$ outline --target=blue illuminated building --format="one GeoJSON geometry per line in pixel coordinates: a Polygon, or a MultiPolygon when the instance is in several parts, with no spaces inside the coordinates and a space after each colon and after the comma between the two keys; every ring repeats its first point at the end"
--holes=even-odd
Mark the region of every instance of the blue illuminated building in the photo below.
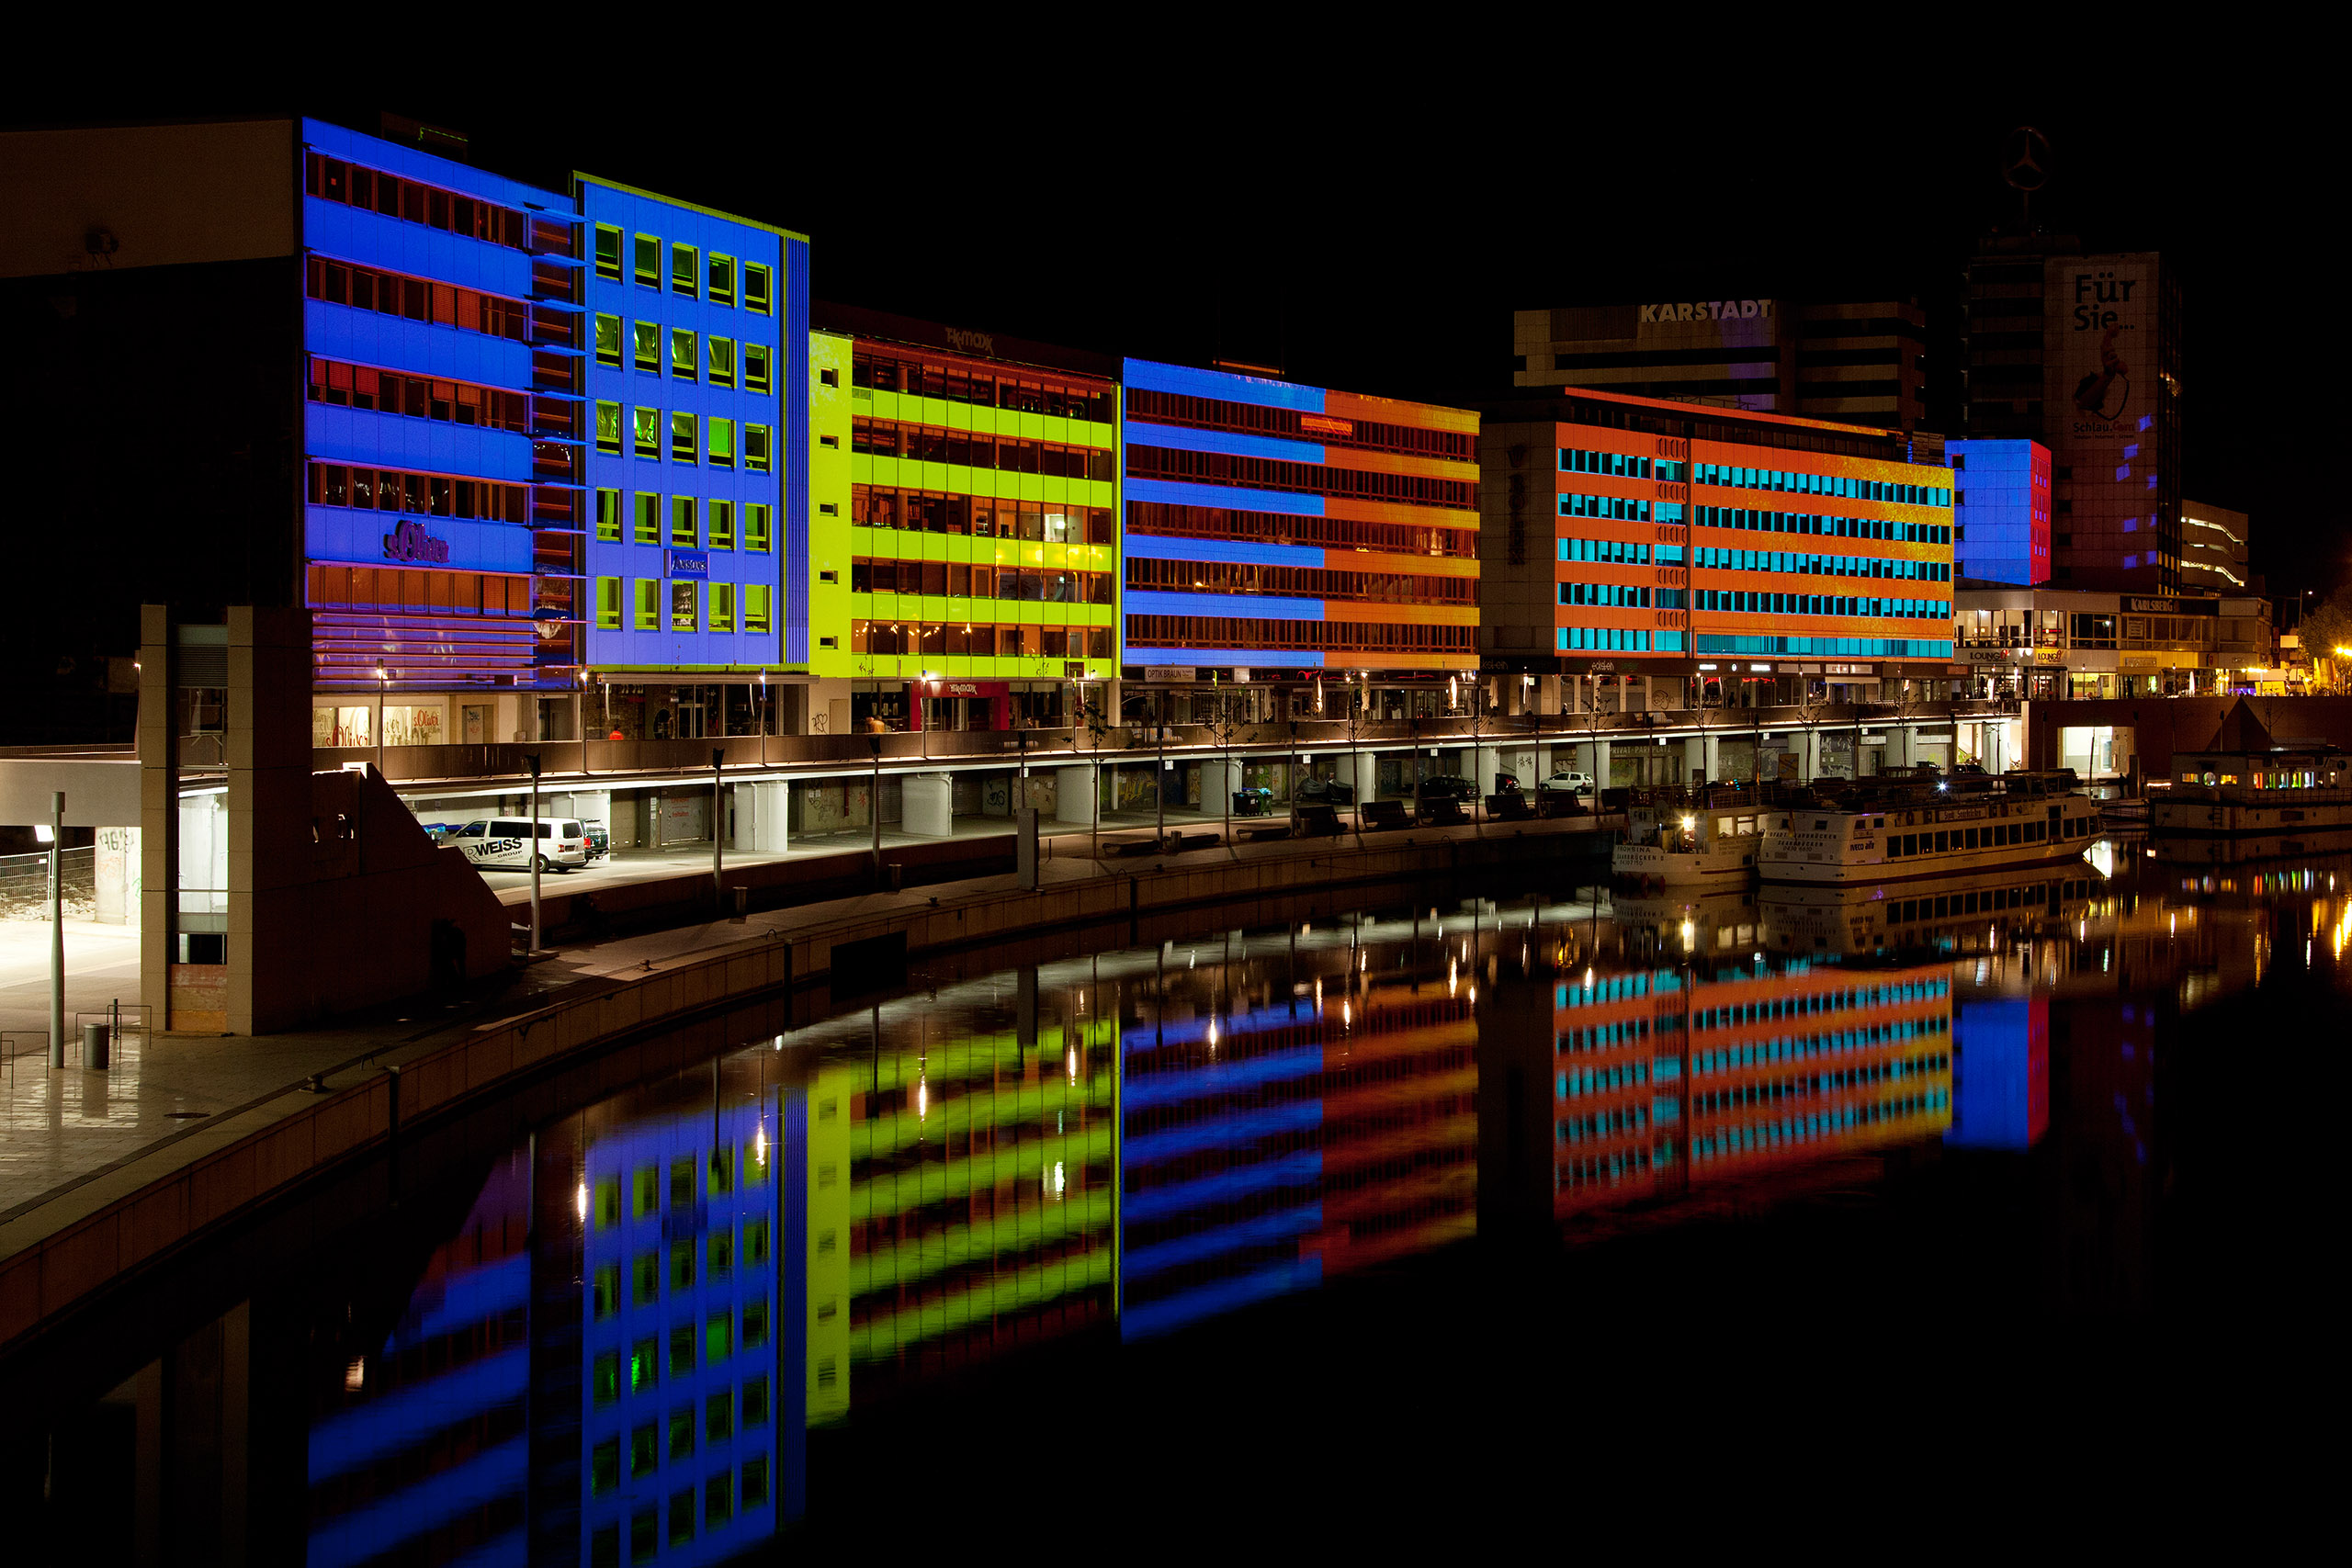
{"type": "Polygon", "coordinates": [[[1955,472],[1955,559],[1964,579],[2031,587],[2052,579],[2052,463],[2049,449],[2030,439],[1976,439],[1949,441],[1946,452],[1955,472]]]}
{"type": "Polygon", "coordinates": [[[574,179],[588,250],[589,508],[587,662],[606,671],[765,669],[808,661],[806,482],[808,244],[802,236],[585,175],[574,179]]]}

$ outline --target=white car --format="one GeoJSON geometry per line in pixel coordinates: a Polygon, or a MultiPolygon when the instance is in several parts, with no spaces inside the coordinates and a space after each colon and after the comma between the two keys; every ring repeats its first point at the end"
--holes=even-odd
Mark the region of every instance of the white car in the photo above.
{"type": "Polygon", "coordinates": [[[1539,787],[1543,791],[1566,793],[1581,795],[1591,793],[1593,782],[1591,775],[1579,772],[1561,770],[1541,780],[1539,787]]]}
{"type": "MultiPolygon", "coordinates": [[[[459,849],[479,869],[529,870],[534,863],[530,852],[532,823],[528,818],[475,818],[444,835],[442,847],[459,849]]],[[[538,864],[542,870],[562,871],[588,864],[588,840],[579,820],[543,818],[538,821],[538,864]]]]}

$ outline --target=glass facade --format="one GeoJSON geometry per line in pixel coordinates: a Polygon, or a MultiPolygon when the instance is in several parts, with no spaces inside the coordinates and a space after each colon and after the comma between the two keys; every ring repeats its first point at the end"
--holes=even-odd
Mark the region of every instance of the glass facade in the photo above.
{"type": "Polygon", "coordinates": [[[2030,587],[2048,581],[2051,575],[2052,466],[2048,449],[2033,440],[1954,440],[1946,446],[1955,472],[1955,558],[1962,578],[2030,587]]]}

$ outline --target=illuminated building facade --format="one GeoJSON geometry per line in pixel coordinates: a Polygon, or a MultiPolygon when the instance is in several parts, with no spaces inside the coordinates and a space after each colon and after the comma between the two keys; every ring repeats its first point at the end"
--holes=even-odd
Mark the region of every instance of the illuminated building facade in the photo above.
{"type": "Polygon", "coordinates": [[[812,496],[813,729],[836,731],[876,717],[892,728],[1007,729],[1026,722],[1066,725],[1076,700],[1101,701],[1098,683],[1116,678],[1119,516],[1117,362],[1084,353],[838,306],[819,306],[811,349],[818,415],[811,431],[812,496]]]}
{"type": "Polygon", "coordinates": [[[2257,682],[2275,665],[2276,645],[2268,602],[2258,598],[2178,594],[2160,597],[2064,591],[2054,584],[2037,589],[1968,587],[1955,597],[1958,650],[1981,694],[2048,699],[2214,694],[2257,682]]]}
{"type": "Polygon", "coordinates": [[[1903,434],[1587,391],[1488,411],[1480,439],[1484,630],[1490,668],[1540,674],[1602,672],[1730,680],[1781,674],[1816,675],[1866,693],[1886,681],[1947,674],[1952,651],[1953,473],[1903,434]]]}
{"type": "Polygon", "coordinates": [[[1400,707],[1403,692],[1419,688],[1421,711],[1452,673],[1476,668],[1479,572],[1476,501],[1476,413],[1335,391],[1262,378],[1128,359],[1125,363],[1125,700],[1132,716],[1191,717],[1185,700],[1160,705],[1147,692],[1240,686],[1250,718],[1307,716],[1338,709],[1318,688],[1340,675],[1393,694],[1375,708],[1400,707]]]}
{"type": "Polygon", "coordinates": [[[1908,430],[1924,416],[1926,317],[1916,300],[1798,303],[1753,298],[1581,307],[1514,312],[1513,386],[1525,389],[1577,388],[1908,430]]]}
{"type": "MultiPolygon", "coordinates": [[[[603,679],[702,671],[722,680],[805,665],[808,660],[806,482],[798,468],[805,450],[808,242],[795,233],[579,175],[573,184],[590,257],[582,276],[587,314],[587,665],[603,679]]],[[[688,705],[679,738],[705,732],[702,706],[688,705]]]]}
{"type": "Polygon", "coordinates": [[[2185,591],[2232,595],[2260,592],[2262,584],[2249,565],[2250,520],[2245,513],[2194,501],[2182,502],[2182,584],[2185,591]]]}
{"type": "Polygon", "coordinates": [[[2048,449],[2034,440],[1956,440],[1947,444],[1947,454],[1955,475],[1955,556],[1961,579],[2034,587],[2047,581],[2051,574],[2051,460],[2048,449]]]}

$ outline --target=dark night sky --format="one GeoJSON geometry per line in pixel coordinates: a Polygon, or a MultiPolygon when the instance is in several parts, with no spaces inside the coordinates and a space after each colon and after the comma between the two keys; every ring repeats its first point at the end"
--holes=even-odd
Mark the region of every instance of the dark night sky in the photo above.
{"type": "Polygon", "coordinates": [[[718,75],[648,64],[638,85],[588,96],[466,88],[471,70],[387,71],[364,51],[290,98],[280,76],[242,88],[220,81],[11,109],[14,118],[136,118],[296,108],[369,130],[383,108],[469,131],[477,163],[560,188],[574,167],[808,232],[818,296],[1046,341],[1182,360],[1282,355],[1292,376],[1337,387],[1442,401],[1505,389],[1511,309],[1668,297],[1914,295],[1948,328],[1972,237],[2016,210],[1996,165],[2002,133],[2030,122],[2050,137],[2054,173],[2035,218],[2097,248],[2162,251],[2185,285],[2186,494],[2254,513],[2256,561],[2275,595],[2352,579],[2340,420],[2322,417],[2338,298],[2326,236],[2342,219],[2344,137],[2299,83],[2236,76],[2184,39],[2177,57],[2071,66],[2057,39],[2041,85],[1951,85],[1928,40],[1838,58],[1801,48],[1715,50],[1717,79],[1694,75],[1698,31],[1609,46],[1533,22],[1349,60],[1315,37],[1277,38],[1247,27],[1188,52],[1090,30],[1035,54],[967,39],[895,49],[888,72],[853,70],[854,44],[812,45],[769,98],[717,108],[718,75]]]}

